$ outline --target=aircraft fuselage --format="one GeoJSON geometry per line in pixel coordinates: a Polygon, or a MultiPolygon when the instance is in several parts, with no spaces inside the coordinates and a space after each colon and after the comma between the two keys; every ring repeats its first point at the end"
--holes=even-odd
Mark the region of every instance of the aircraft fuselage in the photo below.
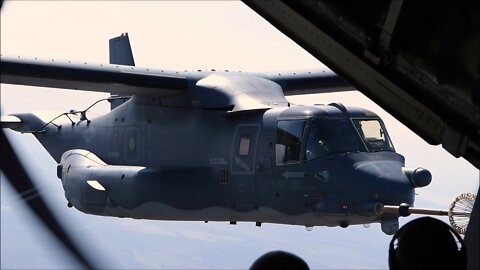
{"type": "MultiPolygon", "coordinates": [[[[207,110],[161,106],[156,99],[135,97],[103,116],[71,124],[65,119],[56,120],[56,126],[51,124],[44,127],[44,131],[33,133],[60,165],[59,172],[68,202],[81,211],[89,214],[146,219],[214,221],[246,221],[315,226],[344,226],[377,222],[395,223],[397,217],[376,212],[378,204],[414,203],[414,187],[403,170],[404,158],[391,149],[387,151],[372,151],[357,137],[352,150],[345,147],[340,138],[334,140],[341,144],[333,147],[346,150],[338,153],[331,152],[312,157],[311,138],[318,123],[337,121],[351,126],[350,133],[343,131],[339,134],[360,135],[353,124],[368,120],[378,123],[385,143],[390,143],[380,119],[369,111],[356,108],[346,108],[342,105],[324,106],[296,106],[237,113],[230,113],[220,110],[207,110]]],[[[17,114],[23,122],[37,122],[36,127],[45,124],[33,114],[17,114]]]]}

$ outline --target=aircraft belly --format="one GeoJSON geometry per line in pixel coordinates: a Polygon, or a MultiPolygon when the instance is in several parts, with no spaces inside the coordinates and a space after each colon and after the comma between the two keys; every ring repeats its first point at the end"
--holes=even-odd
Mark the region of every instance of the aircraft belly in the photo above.
{"type": "Polygon", "coordinates": [[[356,215],[346,216],[342,214],[318,216],[312,213],[305,213],[297,215],[288,215],[277,210],[267,207],[261,207],[257,210],[245,212],[239,212],[228,208],[216,206],[208,207],[203,209],[189,210],[179,209],[160,202],[148,202],[134,209],[127,209],[119,207],[105,209],[105,215],[109,216],[126,217],[137,219],[166,220],[197,221],[209,221],[228,222],[232,221],[239,222],[255,222],[292,225],[309,226],[338,226],[341,221],[347,221],[351,225],[379,222],[379,219],[370,217],[356,215]]]}

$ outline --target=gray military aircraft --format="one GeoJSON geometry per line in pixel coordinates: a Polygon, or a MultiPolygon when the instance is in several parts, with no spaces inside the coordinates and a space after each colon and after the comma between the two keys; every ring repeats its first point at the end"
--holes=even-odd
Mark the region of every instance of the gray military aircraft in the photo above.
{"type": "Polygon", "coordinates": [[[88,214],[145,219],[170,220],[247,222],[289,224],[307,226],[346,226],[380,222],[383,233],[392,234],[398,230],[398,217],[406,214],[398,211],[400,204],[413,206],[416,189],[431,183],[431,172],[422,168],[405,168],[404,156],[396,153],[383,121],[374,112],[337,103],[311,106],[294,106],[285,99],[285,95],[353,90],[352,86],[330,71],[252,73],[224,71],[173,71],[136,67],[127,34],[110,39],[110,64],[98,65],[6,57],[1,57],[1,83],[93,91],[110,92],[111,112],[95,118],[89,116],[90,108],[53,115],[42,113],[19,113],[2,118],[1,125],[23,133],[32,133],[58,163],[57,175],[61,179],[68,205],[88,214]]]}

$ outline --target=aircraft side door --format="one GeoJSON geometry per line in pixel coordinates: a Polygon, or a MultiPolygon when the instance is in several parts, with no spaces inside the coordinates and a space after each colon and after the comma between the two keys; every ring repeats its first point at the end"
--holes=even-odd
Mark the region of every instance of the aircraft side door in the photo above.
{"type": "Polygon", "coordinates": [[[253,210],[256,202],[256,157],[259,128],[259,124],[240,124],[235,130],[233,143],[232,147],[230,167],[231,177],[231,191],[233,206],[236,210],[253,210]]]}

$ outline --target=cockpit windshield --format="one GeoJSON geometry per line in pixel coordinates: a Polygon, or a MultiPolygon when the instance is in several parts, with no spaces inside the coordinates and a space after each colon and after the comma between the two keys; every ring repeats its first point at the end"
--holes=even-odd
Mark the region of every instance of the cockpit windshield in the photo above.
{"type": "Polygon", "coordinates": [[[319,118],[312,121],[309,127],[306,140],[305,155],[305,160],[311,160],[318,157],[341,153],[356,152],[367,152],[390,151],[394,151],[392,144],[385,130],[382,121],[376,118],[366,119],[325,118],[319,118]]]}
{"type": "Polygon", "coordinates": [[[365,144],[369,152],[390,151],[394,151],[391,141],[386,132],[382,122],[378,119],[351,119],[354,125],[361,137],[365,144]]]}
{"type": "Polygon", "coordinates": [[[340,153],[366,151],[358,135],[349,119],[339,118],[322,118],[322,119],[314,119],[309,128],[307,139],[305,157],[306,160],[311,160],[323,156],[340,153]]]}

